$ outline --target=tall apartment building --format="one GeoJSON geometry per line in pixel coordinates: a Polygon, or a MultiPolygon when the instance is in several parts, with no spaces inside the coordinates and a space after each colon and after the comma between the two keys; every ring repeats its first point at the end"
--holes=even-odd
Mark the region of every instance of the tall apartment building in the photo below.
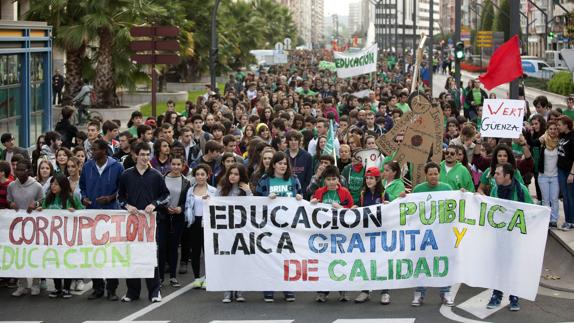
{"type": "Polygon", "coordinates": [[[324,28],[324,0],[312,0],[312,16],[311,20],[312,24],[312,28],[311,43],[313,45],[314,49],[324,42],[323,32],[324,28]]]}
{"type": "Polygon", "coordinates": [[[351,34],[353,34],[362,30],[362,25],[363,19],[362,10],[363,12],[362,3],[360,2],[357,2],[349,4],[348,29],[351,34]]]}
{"type": "Polygon", "coordinates": [[[324,0],[274,0],[277,2],[288,7],[292,14],[298,32],[298,36],[303,39],[305,45],[309,47],[316,46],[323,41],[323,16],[324,0]]]}

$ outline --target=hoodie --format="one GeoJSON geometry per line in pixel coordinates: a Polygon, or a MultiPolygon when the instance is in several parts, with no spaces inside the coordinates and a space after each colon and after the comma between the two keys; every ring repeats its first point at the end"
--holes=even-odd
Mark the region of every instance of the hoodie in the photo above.
{"type": "Polygon", "coordinates": [[[313,160],[310,154],[303,149],[299,149],[297,154],[293,159],[291,156],[289,151],[286,151],[292,170],[292,174],[296,175],[304,191],[306,190],[310,183],[313,175],[313,160]]]}
{"type": "Polygon", "coordinates": [[[29,177],[27,181],[22,184],[19,179],[17,179],[9,184],[7,190],[7,200],[16,204],[17,208],[23,210],[27,209],[29,205],[33,202],[39,202],[43,199],[43,195],[42,185],[36,181],[33,177],[29,177]]]}
{"type": "Polygon", "coordinates": [[[106,205],[100,205],[95,201],[99,197],[117,194],[119,186],[120,176],[124,172],[124,168],[121,163],[117,162],[114,158],[107,156],[107,163],[101,175],[99,174],[95,159],[89,160],[83,165],[79,183],[82,199],[87,198],[91,201],[91,205],[86,208],[91,209],[119,209],[119,205],[117,199],[106,205]]]}

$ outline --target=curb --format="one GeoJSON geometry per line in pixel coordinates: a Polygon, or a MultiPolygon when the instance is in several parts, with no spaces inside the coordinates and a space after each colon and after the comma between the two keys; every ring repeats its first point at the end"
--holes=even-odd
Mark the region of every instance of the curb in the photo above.
{"type": "MultiPolygon", "coordinates": [[[[563,292],[574,293],[574,287],[570,288],[568,287],[564,287],[561,285],[555,285],[546,283],[542,277],[541,278],[539,282],[539,286],[553,290],[559,291],[563,292]]],[[[564,247],[564,249],[574,256],[574,249],[573,249],[561,240],[558,236],[554,231],[555,230],[549,230],[550,234],[560,245],[564,247]]]]}
{"type": "Polygon", "coordinates": [[[556,230],[549,230],[550,233],[555,240],[561,245],[571,254],[574,256],[574,249],[567,244],[561,239],[558,236],[554,231],[556,230]]]}
{"type": "Polygon", "coordinates": [[[570,288],[552,285],[550,285],[546,283],[541,280],[539,283],[539,286],[552,290],[570,293],[574,293],[574,288],[570,288]]]}

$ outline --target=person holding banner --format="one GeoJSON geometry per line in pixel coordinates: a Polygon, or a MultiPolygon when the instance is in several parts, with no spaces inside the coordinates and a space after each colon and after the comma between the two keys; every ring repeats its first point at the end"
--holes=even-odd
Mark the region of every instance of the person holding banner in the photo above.
{"type": "MultiPolygon", "coordinates": [[[[325,185],[316,190],[310,202],[313,204],[319,203],[319,202],[332,205],[332,207],[337,209],[344,208],[350,208],[354,205],[352,196],[348,190],[342,186],[339,180],[340,175],[337,167],[333,165],[325,167],[323,175],[325,185]]],[[[322,303],[326,302],[329,291],[322,291],[317,293],[315,301],[322,303]]],[[[339,291],[339,302],[345,302],[349,300],[344,291],[339,291]]]]}
{"type": "MultiPolygon", "coordinates": [[[[282,152],[276,152],[273,156],[267,173],[263,175],[257,185],[255,195],[260,196],[267,196],[272,199],[279,197],[294,197],[299,201],[303,199],[302,192],[302,188],[297,177],[291,173],[291,168],[286,154],[282,152]]],[[[274,301],[274,295],[273,291],[266,291],[264,294],[264,301],[269,303],[274,301]]],[[[295,301],[295,297],[294,292],[284,291],[285,301],[290,302],[295,301]]]]}
{"type": "MultiPolygon", "coordinates": [[[[50,188],[42,204],[43,205],[35,210],[42,211],[42,209],[51,209],[66,210],[73,212],[76,210],[84,208],[78,197],[74,195],[68,179],[65,175],[60,173],[53,176],[50,182],[50,188]]],[[[70,290],[72,279],[54,279],[55,290],[49,293],[49,298],[56,298],[61,297],[65,299],[68,299],[72,297],[70,290]]]]}
{"type": "Polygon", "coordinates": [[[205,288],[205,275],[201,276],[200,266],[201,258],[201,254],[204,248],[203,211],[204,200],[211,196],[216,196],[216,189],[208,184],[208,179],[211,175],[211,169],[209,165],[203,163],[198,165],[191,171],[196,183],[192,185],[187,192],[185,208],[185,219],[187,223],[188,230],[184,231],[184,236],[181,247],[181,262],[180,266],[187,266],[187,259],[189,259],[189,251],[191,247],[191,264],[195,279],[192,283],[193,288],[205,288]]]}
{"type": "MultiPolygon", "coordinates": [[[[222,179],[219,187],[218,185],[216,196],[253,196],[249,184],[248,185],[249,179],[246,169],[242,164],[236,163],[228,168],[226,174],[222,179]]],[[[231,303],[234,297],[237,302],[244,302],[245,299],[241,291],[226,291],[222,300],[223,303],[231,303]]]]}
{"type": "MultiPolygon", "coordinates": [[[[87,161],[82,168],[79,183],[82,204],[88,209],[101,209],[108,210],[119,209],[119,204],[117,200],[117,194],[119,187],[120,177],[125,169],[121,164],[111,157],[107,155],[108,144],[105,140],[97,139],[91,145],[91,154],[93,158],[87,161]]],[[[107,300],[114,301],[120,300],[116,294],[116,290],[119,284],[118,279],[110,278],[106,279],[93,279],[93,292],[89,295],[88,300],[94,300],[104,297],[104,291],[107,291],[107,300]]]]}
{"type": "MultiPolygon", "coordinates": [[[[496,165],[494,176],[496,185],[493,188],[491,192],[491,196],[503,199],[516,201],[526,203],[533,204],[528,188],[514,177],[514,172],[517,171],[510,163],[496,165]]],[[[503,295],[503,292],[495,289],[487,306],[488,309],[492,309],[500,306],[503,295]]],[[[510,302],[510,311],[519,311],[520,309],[519,300],[517,296],[511,295],[509,296],[510,302]]]]}
{"type": "Polygon", "coordinates": [[[166,263],[169,265],[169,271],[170,277],[169,284],[173,287],[177,288],[181,286],[176,277],[176,272],[178,261],[178,248],[185,226],[184,210],[186,202],[187,193],[190,186],[189,182],[182,173],[185,162],[183,155],[179,154],[175,154],[170,157],[170,171],[164,177],[166,186],[170,193],[170,199],[169,204],[158,207],[157,226],[157,232],[158,252],[159,256],[158,263],[160,282],[164,282],[165,267],[166,263]]]}
{"type": "MultiPolygon", "coordinates": [[[[23,160],[19,161],[14,171],[15,178],[17,179],[9,184],[7,190],[7,199],[11,209],[18,211],[19,210],[26,210],[29,214],[35,209],[40,206],[40,202],[44,197],[42,186],[33,178],[29,176],[32,170],[32,165],[30,161],[24,158],[23,160]]],[[[28,283],[27,278],[18,278],[18,288],[12,294],[12,296],[19,297],[28,293],[27,287],[28,283]]],[[[32,296],[36,296],[40,294],[39,278],[33,278],[31,287],[30,288],[30,293],[32,296]]]]}
{"type": "MultiPolygon", "coordinates": [[[[131,214],[138,214],[142,210],[149,214],[155,212],[158,206],[166,205],[169,201],[170,197],[170,193],[161,174],[157,171],[149,166],[151,150],[146,143],[141,142],[136,147],[134,152],[137,157],[136,166],[124,171],[120,178],[119,184],[118,195],[120,206],[124,208],[131,214]]],[[[145,279],[148,291],[148,299],[152,302],[161,302],[162,299],[160,290],[161,286],[158,274],[157,266],[154,271],[154,277],[145,279]]],[[[139,299],[141,291],[141,279],[137,278],[135,279],[127,279],[126,282],[128,289],[126,294],[122,299],[123,302],[130,302],[139,299]]]]}
{"type": "MultiPolygon", "coordinates": [[[[388,203],[388,198],[386,195],[383,185],[380,170],[376,167],[370,167],[366,170],[365,177],[365,181],[361,193],[359,207],[363,207],[385,203],[388,203]]],[[[363,290],[354,300],[355,303],[363,303],[369,300],[370,296],[370,290],[363,290]]],[[[380,303],[387,306],[390,302],[390,294],[388,289],[381,290],[381,296],[380,303]]]]}
{"type": "Polygon", "coordinates": [[[401,172],[400,165],[395,161],[392,161],[385,163],[384,167],[382,184],[384,185],[385,199],[390,202],[394,201],[398,197],[404,196],[406,190],[403,182],[401,179],[401,172]]]}
{"type": "MultiPolygon", "coordinates": [[[[443,191],[452,191],[453,189],[449,184],[439,181],[441,167],[434,162],[429,162],[424,166],[424,171],[426,178],[426,182],[420,183],[413,189],[412,193],[434,192],[443,191]]],[[[450,286],[445,286],[440,289],[440,293],[443,304],[450,307],[454,305],[454,299],[450,291],[450,286]]],[[[414,297],[411,306],[417,307],[422,305],[426,292],[427,287],[417,287],[414,293],[414,297]]]]}
{"type": "Polygon", "coordinates": [[[474,192],[474,184],[471,175],[466,167],[457,161],[457,149],[452,143],[447,149],[445,156],[445,160],[441,161],[440,166],[440,176],[439,181],[450,184],[452,188],[456,190],[463,189],[469,192],[474,192]]]}

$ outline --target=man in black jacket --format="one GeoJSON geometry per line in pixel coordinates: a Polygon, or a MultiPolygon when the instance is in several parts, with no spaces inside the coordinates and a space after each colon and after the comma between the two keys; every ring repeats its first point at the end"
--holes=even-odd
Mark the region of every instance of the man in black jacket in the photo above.
{"type": "MultiPolygon", "coordinates": [[[[134,152],[137,157],[136,166],[126,170],[121,176],[119,186],[118,198],[120,202],[120,206],[132,214],[139,214],[141,209],[152,216],[158,206],[167,204],[170,198],[170,194],[160,173],[149,166],[150,154],[151,152],[149,146],[145,143],[138,143],[134,152]]],[[[160,291],[161,284],[159,278],[158,268],[156,267],[154,273],[154,277],[145,279],[148,291],[148,299],[152,302],[161,302],[162,299],[160,291]]],[[[126,282],[128,289],[126,294],[122,299],[123,302],[130,302],[138,299],[141,291],[141,281],[138,277],[137,279],[127,279],[126,282]]]]}

